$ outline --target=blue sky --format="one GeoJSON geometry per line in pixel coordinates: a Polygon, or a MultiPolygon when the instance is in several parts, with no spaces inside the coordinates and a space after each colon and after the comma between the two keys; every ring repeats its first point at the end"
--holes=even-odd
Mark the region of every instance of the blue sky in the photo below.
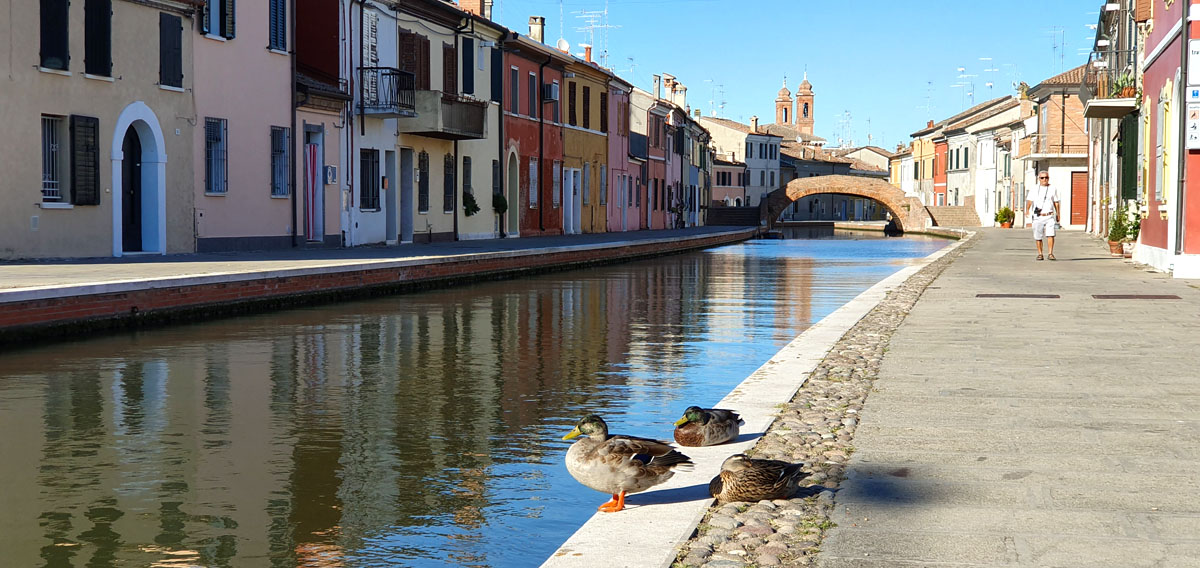
{"type": "Polygon", "coordinates": [[[688,104],[710,115],[710,100],[720,115],[747,123],[753,114],[765,123],[774,121],[774,99],[786,73],[789,89],[794,91],[806,71],[815,91],[816,134],[834,144],[851,137],[856,145],[871,143],[892,149],[931,119],[942,120],[977,102],[1014,93],[1013,83],[1023,81],[1032,84],[1087,61],[1101,0],[934,0],[924,3],[866,0],[495,0],[493,18],[512,29],[527,34],[529,15],[545,16],[547,44],[564,37],[576,53],[580,44],[590,42],[582,12],[608,12],[608,29],[595,29],[596,52],[604,46],[603,35],[607,30],[608,65],[624,78],[649,91],[652,73],[671,73],[688,87],[688,104]]]}

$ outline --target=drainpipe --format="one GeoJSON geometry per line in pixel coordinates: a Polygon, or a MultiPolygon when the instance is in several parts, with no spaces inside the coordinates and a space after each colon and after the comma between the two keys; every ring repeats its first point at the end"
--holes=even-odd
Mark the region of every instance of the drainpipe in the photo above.
{"type": "MultiPolygon", "coordinates": [[[[365,0],[358,0],[359,4],[359,22],[358,35],[360,36],[359,61],[360,67],[364,66],[365,46],[361,38],[364,32],[365,16],[365,0]]],[[[364,104],[363,106],[365,94],[365,82],[360,80],[359,85],[360,97],[358,101],[358,110],[361,136],[365,136],[364,104]]],[[[353,77],[354,70],[352,66],[350,72],[353,77]]]]}
{"type": "Polygon", "coordinates": [[[1179,91],[1180,99],[1176,105],[1185,111],[1179,113],[1178,125],[1180,134],[1178,155],[1179,153],[1179,179],[1175,206],[1176,226],[1175,230],[1176,234],[1174,252],[1175,256],[1183,254],[1184,222],[1185,209],[1184,204],[1184,196],[1186,188],[1186,170],[1188,151],[1186,147],[1186,105],[1187,76],[1189,61],[1189,50],[1188,46],[1191,36],[1191,22],[1189,16],[1192,7],[1189,3],[1182,16],[1183,20],[1183,28],[1180,36],[1181,50],[1181,79],[1176,87],[1179,91]]]}
{"type": "Polygon", "coordinates": [[[290,185],[291,217],[291,235],[292,247],[299,247],[298,232],[298,207],[297,190],[296,161],[295,157],[296,141],[297,110],[296,99],[297,92],[296,85],[296,76],[297,70],[295,50],[296,34],[296,0],[289,0],[289,33],[290,37],[289,54],[291,73],[290,77],[291,107],[290,140],[289,141],[290,172],[289,181],[290,185]]]}
{"type": "Polygon", "coordinates": [[[544,69],[552,60],[551,56],[547,56],[546,61],[540,64],[538,72],[538,83],[537,92],[533,94],[538,97],[539,102],[538,106],[539,136],[538,152],[539,154],[538,190],[539,202],[538,212],[539,220],[539,231],[545,232],[544,217],[545,204],[543,198],[543,191],[544,175],[542,175],[544,163],[544,134],[545,122],[544,118],[545,110],[545,102],[541,96],[541,92],[544,81],[543,77],[544,69]]]}
{"type": "MultiPolygon", "coordinates": [[[[498,123],[497,152],[499,170],[501,194],[505,194],[505,187],[507,179],[506,174],[505,137],[504,129],[503,84],[504,70],[502,64],[501,71],[501,80],[498,110],[498,123]]],[[[504,214],[500,215],[499,223],[500,233],[500,238],[506,238],[505,220],[508,212],[507,209],[504,214]]],[[[496,49],[500,50],[502,63],[504,47],[509,35],[505,34],[497,43],[496,49]]],[[[490,0],[486,0],[489,5],[485,8],[487,12],[486,16],[490,19],[491,11],[490,0]]],[[[491,97],[496,98],[497,94],[493,93],[491,97]]]]}
{"type": "MultiPolygon", "coordinates": [[[[459,197],[461,176],[457,175],[459,168],[459,140],[455,139],[453,143],[454,170],[456,172],[455,181],[456,186],[453,190],[453,241],[459,241],[459,197]]],[[[474,33],[474,18],[468,18],[467,21],[455,28],[455,51],[461,62],[461,44],[458,39],[469,26],[474,33]]],[[[463,76],[469,71],[473,73],[474,69],[464,68],[460,70],[463,76]]],[[[472,60],[476,59],[472,56],[472,60]]]]}

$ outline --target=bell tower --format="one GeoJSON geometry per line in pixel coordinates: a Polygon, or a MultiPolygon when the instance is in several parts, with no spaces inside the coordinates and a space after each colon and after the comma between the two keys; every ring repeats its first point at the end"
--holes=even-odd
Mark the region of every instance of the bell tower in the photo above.
{"type": "Polygon", "coordinates": [[[776,110],[775,123],[782,125],[792,125],[794,120],[793,103],[791,94],[786,85],[786,77],[785,75],[783,86],[779,91],[775,100],[775,108],[776,110]]]}
{"type": "Polygon", "coordinates": [[[795,113],[795,125],[799,131],[808,134],[813,134],[814,126],[814,95],[812,89],[812,85],[807,78],[807,72],[796,93],[795,102],[796,106],[795,113]]]}

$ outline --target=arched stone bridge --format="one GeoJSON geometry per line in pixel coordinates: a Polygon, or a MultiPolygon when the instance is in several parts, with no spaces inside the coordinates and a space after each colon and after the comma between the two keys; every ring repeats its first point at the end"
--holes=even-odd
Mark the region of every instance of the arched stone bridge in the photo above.
{"type": "Polygon", "coordinates": [[[828,175],[794,179],[783,187],[768,194],[766,201],[766,226],[772,228],[786,208],[793,202],[804,197],[817,194],[840,194],[868,198],[882,204],[891,214],[898,229],[902,231],[924,229],[932,224],[932,219],[919,199],[905,196],[903,191],[883,180],[862,176],[840,175],[828,175]]]}

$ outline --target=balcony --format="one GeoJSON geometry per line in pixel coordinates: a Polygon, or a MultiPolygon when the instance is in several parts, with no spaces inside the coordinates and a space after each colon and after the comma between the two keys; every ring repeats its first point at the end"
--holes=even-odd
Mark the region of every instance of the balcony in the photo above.
{"type": "Polygon", "coordinates": [[[415,77],[412,73],[389,67],[360,67],[360,108],[363,115],[379,118],[403,118],[416,116],[415,92],[415,77]]]}
{"type": "Polygon", "coordinates": [[[1087,67],[1080,88],[1079,96],[1084,105],[1084,117],[1101,119],[1120,118],[1138,109],[1136,77],[1132,69],[1133,51],[1108,51],[1092,54],[1093,59],[1087,67]]]}
{"type": "Polygon", "coordinates": [[[399,132],[450,140],[484,139],[487,135],[487,111],[489,103],[464,96],[429,90],[415,92],[416,114],[407,119],[398,121],[397,128],[399,132]]]}
{"type": "Polygon", "coordinates": [[[1081,132],[1069,132],[1060,134],[1031,134],[1021,141],[1020,149],[1025,150],[1028,141],[1028,153],[1017,157],[1035,159],[1058,158],[1086,158],[1088,150],[1088,144],[1087,135],[1081,132]]]}

